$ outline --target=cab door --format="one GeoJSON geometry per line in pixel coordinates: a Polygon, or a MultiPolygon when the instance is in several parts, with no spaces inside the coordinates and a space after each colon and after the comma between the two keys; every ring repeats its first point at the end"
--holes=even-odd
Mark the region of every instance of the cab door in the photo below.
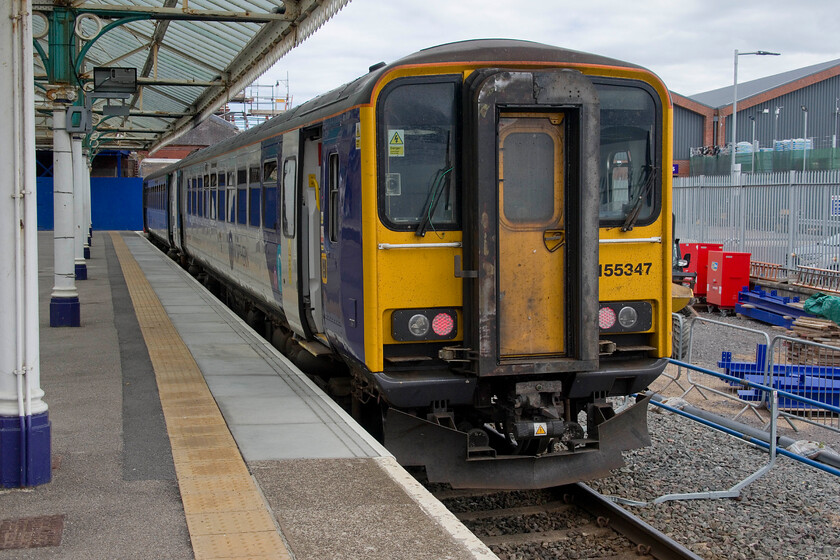
{"type": "Polygon", "coordinates": [[[591,81],[580,72],[568,70],[513,71],[489,68],[473,73],[465,85],[465,123],[466,151],[464,161],[464,270],[456,260],[456,274],[464,277],[464,346],[478,376],[517,375],[596,370],[598,362],[598,180],[599,118],[598,93],[591,81]]]}
{"type": "Polygon", "coordinates": [[[544,113],[505,112],[500,114],[497,133],[498,155],[498,187],[499,291],[498,295],[499,353],[501,358],[536,356],[563,356],[566,350],[565,275],[566,246],[565,241],[565,145],[564,114],[560,112],[544,113]]]}

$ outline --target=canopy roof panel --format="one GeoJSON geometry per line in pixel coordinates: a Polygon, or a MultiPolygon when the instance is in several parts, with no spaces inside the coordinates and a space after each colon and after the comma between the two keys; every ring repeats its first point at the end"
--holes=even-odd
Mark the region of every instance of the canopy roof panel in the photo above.
{"type": "Polygon", "coordinates": [[[58,106],[57,99],[70,99],[81,84],[92,109],[93,130],[87,139],[92,149],[121,149],[154,150],[172,141],[207,118],[266,71],[271,65],[317,30],[351,0],[33,0],[33,32],[35,36],[36,118],[38,146],[51,146],[51,112],[58,106]],[[137,75],[137,90],[126,99],[104,99],[92,95],[93,69],[98,67],[135,68],[137,75]],[[129,115],[111,115],[109,106],[129,105],[129,115]]]}

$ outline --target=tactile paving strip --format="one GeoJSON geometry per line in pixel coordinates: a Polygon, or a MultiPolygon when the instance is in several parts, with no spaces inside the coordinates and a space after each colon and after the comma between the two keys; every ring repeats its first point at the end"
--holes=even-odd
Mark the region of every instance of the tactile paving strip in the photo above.
{"type": "Polygon", "coordinates": [[[175,466],[194,552],[196,560],[241,557],[287,560],[291,557],[261,496],[254,483],[218,408],[189,350],[183,342],[138,264],[131,254],[121,235],[112,231],[111,236],[149,353],[154,369],[171,444],[175,466]]]}

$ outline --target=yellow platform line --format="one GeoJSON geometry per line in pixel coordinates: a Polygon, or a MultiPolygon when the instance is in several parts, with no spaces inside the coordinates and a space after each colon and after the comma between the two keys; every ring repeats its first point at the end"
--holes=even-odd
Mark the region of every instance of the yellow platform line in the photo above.
{"type": "Polygon", "coordinates": [[[199,368],[168,316],[158,298],[120,234],[112,232],[111,238],[118,257],[155,373],[189,531],[196,559],[253,558],[292,559],[278,532],[273,518],[255,485],[199,368]]]}

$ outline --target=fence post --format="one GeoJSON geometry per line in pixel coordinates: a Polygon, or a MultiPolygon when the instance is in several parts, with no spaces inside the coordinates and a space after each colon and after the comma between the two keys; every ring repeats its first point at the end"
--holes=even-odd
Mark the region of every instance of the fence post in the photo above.
{"type": "Polygon", "coordinates": [[[789,271],[793,271],[793,251],[795,235],[795,231],[798,223],[798,208],[799,204],[798,189],[795,184],[795,178],[797,171],[790,170],[789,174],[788,193],[788,237],[787,258],[786,267],[789,271]]]}

